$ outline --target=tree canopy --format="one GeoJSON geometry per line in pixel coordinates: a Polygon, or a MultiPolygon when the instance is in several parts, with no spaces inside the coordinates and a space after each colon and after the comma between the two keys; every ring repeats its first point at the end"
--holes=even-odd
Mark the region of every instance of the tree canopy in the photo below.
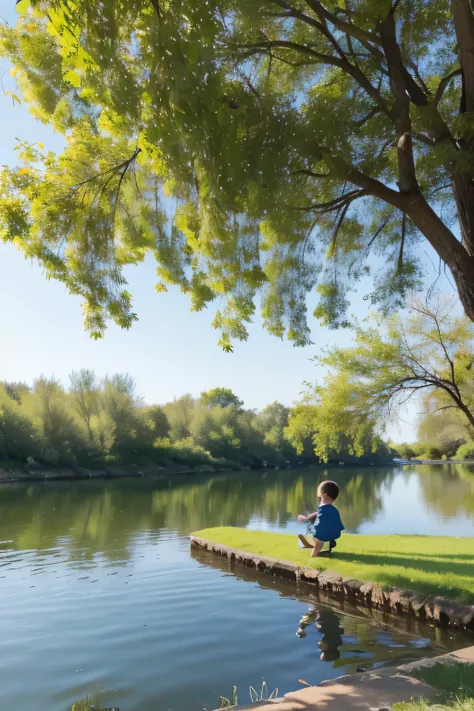
{"type": "Polygon", "coordinates": [[[137,394],[134,378],[127,374],[117,374],[99,379],[92,370],[82,369],[71,374],[67,390],[56,379],[43,377],[36,379],[31,387],[21,383],[0,383],[0,460],[27,467],[82,466],[96,468],[131,465],[145,467],[180,466],[222,469],[263,466],[265,461],[270,465],[284,465],[297,458],[296,452],[283,437],[283,431],[288,423],[289,410],[279,403],[274,403],[260,413],[243,409],[243,402],[228,388],[215,388],[197,399],[187,395],[164,405],[146,405],[137,394]]]}
{"type": "MultiPolygon", "coordinates": [[[[424,421],[420,434],[426,448],[426,432],[432,427],[443,422],[439,415],[449,413],[449,419],[456,427],[451,429],[451,437],[463,441],[474,437],[474,382],[471,371],[474,360],[474,324],[465,317],[453,317],[453,300],[437,300],[433,298],[431,302],[413,304],[408,315],[395,314],[383,320],[374,315],[375,324],[357,325],[352,346],[330,348],[314,360],[329,369],[323,384],[309,387],[304,399],[291,414],[288,433],[291,442],[300,450],[306,437],[313,437],[317,454],[326,459],[333,451],[340,451],[344,441],[357,456],[378,446],[377,436],[413,396],[422,395],[428,419],[424,421]]],[[[461,442],[451,445],[454,453],[461,442]]]]}
{"type": "Polygon", "coordinates": [[[48,276],[61,280],[71,292],[84,297],[86,325],[95,337],[103,333],[108,317],[128,328],[136,317],[123,272],[124,266],[141,262],[149,251],[157,258],[158,292],[173,284],[189,294],[195,311],[218,299],[213,325],[222,333],[221,346],[229,350],[233,339],[246,338],[258,291],[262,293],[263,324],[272,333],[302,344],[308,343],[307,294],[316,292],[315,316],[330,326],[346,325],[351,293],[359,279],[368,299],[387,310],[403,302],[406,292],[421,283],[416,247],[424,238],[451,272],[467,316],[474,320],[474,186],[473,181],[474,19],[469,0],[141,0],[137,2],[98,0],[19,0],[20,19],[15,27],[0,27],[0,53],[10,59],[19,89],[12,100],[25,102],[35,117],[65,135],[65,149],[58,155],[26,140],[18,144],[19,166],[0,173],[0,235],[42,263],[48,276]]]}
{"type": "MultiPolygon", "coordinates": [[[[464,414],[457,408],[447,408],[442,404],[446,400],[438,393],[433,392],[424,399],[423,407],[424,411],[418,423],[418,442],[423,453],[430,447],[437,447],[441,454],[448,458],[455,457],[458,449],[468,441],[474,439],[474,429],[467,420],[464,414]]],[[[416,456],[421,452],[414,452],[411,456],[416,456]]]]}
{"type": "MultiPolygon", "coordinates": [[[[217,470],[284,466],[301,461],[301,456],[314,463],[318,461],[312,447],[308,446],[300,453],[289,436],[290,408],[276,401],[259,411],[245,408],[243,402],[230,389],[221,387],[207,391],[197,399],[188,393],[168,403],[148,405],[137,395],[135,380],[128,374],[116,374],[100,379],[88,368],[71,373],[67,390],[54,378],[39,377],[32,384],[0,382],[0,465],[9,466],[33,467],[78,466],[94,469],[134,466],[155,471],[162,466],[212,469],[217,470]]],[[[339,458],[344,458],[348,451],[343,444],[332,453],[339,458]]]]}
{"type": "Polygon", "coordinates": [[[201,402],[208,407],[219,407],[223,408],[233,406],[239,409],[243,406],[243,401],[239,399],[237,395],[235,395],[231,389],[222,387],[217,387],[201,393],[201,402]]]}

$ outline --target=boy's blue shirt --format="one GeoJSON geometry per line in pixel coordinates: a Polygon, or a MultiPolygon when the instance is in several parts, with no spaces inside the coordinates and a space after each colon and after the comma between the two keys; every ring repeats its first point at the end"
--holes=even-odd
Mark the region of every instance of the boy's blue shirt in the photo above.
{"type": "Polygon", "coordinates": [[[318,507],[318,515],[314,523],[315,524],[310,524],[310,531],[315,538],[324,542],[339,538],[344,528],[338,509],[332,504],[323,504],[318,507]]]}

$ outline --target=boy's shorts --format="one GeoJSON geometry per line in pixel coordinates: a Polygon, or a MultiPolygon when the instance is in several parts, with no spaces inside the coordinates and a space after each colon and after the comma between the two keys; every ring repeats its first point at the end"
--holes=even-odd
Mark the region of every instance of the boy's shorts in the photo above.
{"type": "MultiPolygon", "coordinates": [[[[307,533],[311,536],[317,541],[321,540],[317,535],[316,527],[312,521],[309,521],[306,530],[307,533]]],[[[324,541],[324,544],[321,550],[329,550],[329,541],[324,541]]]]}

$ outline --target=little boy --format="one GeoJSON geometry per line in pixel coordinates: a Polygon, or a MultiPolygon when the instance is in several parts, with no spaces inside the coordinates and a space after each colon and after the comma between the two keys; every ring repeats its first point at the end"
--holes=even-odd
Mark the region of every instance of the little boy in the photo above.
{"type": "Polygon", "coordinates": [[[333,504],[339,494],[339,487],[336,482],[327,480],[321,483],[318,488],[317,495],[319,502],[318,511],[307,516],[299,515],[297,521],[309,521],[308,531],[314,538],[313,546],[304,535],[300,534],[298,538],[305,548],[313,548],[312,557],[317,557],[320,553],[325,543],[329,542],[331,547],[335,546],[335,540],[339,538],[344,528],[338,509],[333,504]]]}

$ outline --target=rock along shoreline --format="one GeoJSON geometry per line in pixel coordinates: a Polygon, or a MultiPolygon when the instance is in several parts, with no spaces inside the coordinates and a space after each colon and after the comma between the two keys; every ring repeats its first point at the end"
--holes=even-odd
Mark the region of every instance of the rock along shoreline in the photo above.
{"type": "Polygon", "coordinates": [[[334,596],[346,599],[355,605],[375,608],[385,612],[414,617],[425,622],[445,627],[449,626],[474,630],[474,605],[465,605],[451,601],[441,596],[425,596],[352,578],[344,577],[333,571],[320,572],[313,568],[299,566],[292,562],[262,556],[230,547],[196,536],[190,536],[191,546],[209,551],[246,567],[250,567],[269,574],[289,580],[314,585],[319,589],[334,596]]]}
{"type": "Polygon", "coordinates": [[[11,472],[0,469],[0,484],[51,482],[57,481],[66,482],[117,479],[127,479],[162,478],[171,476],[200,475],[210,475],[227,474],[233,471],[229,469],[215,470],[204,466],[195,468],[183,467],[152,467],[142,468],[132,465],[128,467],[114,467],[102,470],[73,469],[41,470],[33,470],[25,472],[11,472]]]}

